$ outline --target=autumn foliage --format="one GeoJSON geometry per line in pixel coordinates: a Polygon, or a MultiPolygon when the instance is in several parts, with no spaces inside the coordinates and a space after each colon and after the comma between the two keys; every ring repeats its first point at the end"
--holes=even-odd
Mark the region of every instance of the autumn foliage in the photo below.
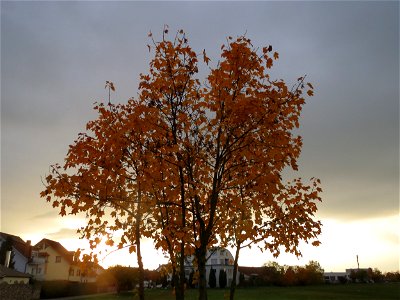
{"type": "Polygon", "coordinates": [[[261,267],[240,267],[241,272],[247,275],[246,281],[243,279],[240,283],[242,287],[257,286],[269,286],[267,285],[286,286],[311,285],[324,283],[324,271],[317,261],[311,261],[304,266],[290,266],[286,265],[282,266],[275,262],[271,262],[261,267]]]}
{"type": "Polygon", "coordinates": [[[185,34],[181,29],[172,40],[168,40],[168,29],[165,28],[161,42],[156,42],[150,33],[152,43],[148,49],[155,52],[148,73],[140,75],[138,99],[131,99],[125,104],[101,103],[94,105],[99,117],[87,124],[86,129],[70,147],[64,165],[53,165],[46,179],[46,189],[40,194],[59,209],[61,215],[85,212],[88,219],[87,226],[80,231],[94,247],[106,236],[110,245],[116,244],[120,247],[132,244],[131,251],[140,251],[140,238],[144,236],[152,238],[157,248],[164,250],[169,256],[178,300],[184,298],[184,256],[194,255],[199,273],[199,299],[206,299],[205,263],[207,249],[219,243],[235,245],[240,249],[250,242],[262,242],[262,247],[277,255],[283,250],[300,255],[299,242],[303,240],[318,245],[317,237],[320,232],[320,222],[314,219],[321,190],[318,178],[305,185],[300,178],[286,184],[282,179],[283,170],[289,168],[297,171],[297,160],[301,152],[302,140],[292,132],[298,127],[305,94],[312,96],[314,87],[301,76],[291,88],[282,80],[273,80],[267,73],[279,56],[269,45],[258,51],[247,37],[229,38],[227,43],[221,47],[221,57],[213,68],[205,50],[199,55],[189,45],[185,34]],[[202,61],[210,71],[203,84],[197,76],[202,61]],[[117,242],[113,236],[116,231],[123,233],[117,242]]]}

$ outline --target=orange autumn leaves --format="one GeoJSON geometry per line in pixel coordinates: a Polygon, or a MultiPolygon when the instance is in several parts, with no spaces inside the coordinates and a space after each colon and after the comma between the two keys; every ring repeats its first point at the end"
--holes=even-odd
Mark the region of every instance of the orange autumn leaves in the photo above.
{"type": "Polygon", "coordinates": [[[287,184],[282,182],[282,171],[286,168],[296,169],[302,145],[302,138],[293,134],[293,129],[298,128],[301,110],[305,103],[304,94],[312,96],[314,87],[301,76],[295,85],[288,87],[284,81],[271,79],[268,72],[280,55],[269,46],[258,52],[247,37],[230,38],[221,49],[221,58],[213,68],[205,50],[198,54],[190,47],[184,32],[180,30],[172,40],[167,39],[168,32],[164,32],[162,41],[153,43],[154,58],[150,62],[148,73],[140,75],[138,99],[131,99],[125,104],[98,104],[94,107],[99,117],[87,124],[86,132],[80,134],[70,148],[63,165],[53,165],[46,179],[46,189],[40,194],[59,209],[61,215],[84,212],[89,222],[80,232],[95,246],[98,242],[95,237],[109,235],[111,245],[114,232],[123,232],[117,243],[121,246],[132,244],[142,236],[152,238],[156,246],[168,253],[176,273],[183,255],[198,254],[218,242],[241,247],[248,241],[262,242],[264,248],[278,255],[281,248],[299,255],[299,243],[302,239],[317,245],[321,226],[315,215],[321,191],[319,180],[313,179],[308,185],[297,179],[287,184]],[[197,77],[199,63],[205,63],[210,71],[204,83],[197,77]]]}

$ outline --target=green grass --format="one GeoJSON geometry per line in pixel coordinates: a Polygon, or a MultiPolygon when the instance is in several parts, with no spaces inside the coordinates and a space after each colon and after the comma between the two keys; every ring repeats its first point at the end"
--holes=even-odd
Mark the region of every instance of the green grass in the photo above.
{"type": "MultiPolygon", "coordinates": [[[[323,300],[387,300],[400,300],[400,283],[390,283],[388,284],[359,284],[337,285],[305,286],[307,287],[263,287],[255,288],[237,289],[235,296],[235,300],[323,300]]],[[[174,300],[175,298],[171,290],[146,290],[146,300],[174,300]]],[[[83,298],[80,300],[133,300],[138,298],[138,297],[128,293],[121,295],[112,295],[87,298],[83,298]]],[[[223,290],[216,289],[212,290],[208,290],[208,300],[229,299],[229,290],[223,290]]],[[[187,290],[185,296],[185,300],[197,300],[198,296],[197,290],[187,290]]]]}

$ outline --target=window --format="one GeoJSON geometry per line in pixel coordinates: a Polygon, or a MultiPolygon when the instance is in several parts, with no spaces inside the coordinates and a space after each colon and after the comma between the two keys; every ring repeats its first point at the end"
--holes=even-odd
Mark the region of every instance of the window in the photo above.
{"type": "Polygon", "coordinates": [[[70,269],[69,272],[69,276],[74,276],[74,269],[70,269]]]}
{"type": "Polygon", "coordinates": [[[38,268],[37,270],[37,274],[41,274],[41,268],[38,268]]]}
{"type": "Polygon", "coordinates": [[[56,256],[55,261],[56,263],[60,263],[61,261],[61,256],[56,256]]]}
{"type": "Polygon", "coordinates": [[[79,268],[76,272],[76,276],[80,276],[80,271],[79,268]]]}
{"type": "Polygon", "coordinates": [[[211,263],[212,265],[216,265],[217,263],[217,259],[211,259],[211,263]]]}
{"type": "Polygon", "coordinates": [[[224,259],[220,259],[220,264],[223,265],[225,264],[225,260],[224,259]]]}

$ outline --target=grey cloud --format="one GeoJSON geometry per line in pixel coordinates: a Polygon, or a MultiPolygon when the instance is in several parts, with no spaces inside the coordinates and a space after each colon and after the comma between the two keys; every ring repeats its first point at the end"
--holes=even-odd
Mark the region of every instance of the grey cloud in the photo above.
{"type": "MultiPolygon", "coordinates": [[[[215,64],[218,60],[220,46],[228,35],[236,36],[246,32],[256,47],[271,44],[281,55],[272,72],[274,76],[291,82],[305,73],[316,88],[315,97],[307,100],[299,132],[304,138],[304,146],[298,175],[307,178],[314,176],[322,179],[324,191],[321,212],[324,216],[350,218],[388,214],[398,210],[399,120],[399,17],[399,2],[353,2],[283,2],[219,2],[215,3],[191,2],[61,2],[2,2],[2,68],[1,114],[2,130],[2,172],[3,184],[36,176],[38,181],[51,163],[62,161],[68,146],[84,128],[86,122],[95,117],[92,111],[92,102],[106,98],[104,82],[111,79],[116,85],[115,101],[123,101],[136,94],[139,72],[147,72],[150,55],[147,50],[147,34],[150,29],[158,39],[164,24],[169,24],[171,32],[183,28],[187,33],[192,46],[198,51],[205,49],[215,64]]],[[[9,191],[3,201],[12,204],[13,194],[18,194],[17,190],[9,191]]]]}
{"type": "Polygon", "coordinates": [[[51,233],[47,233],[46,235],[49,239],[58,240],[66,238],[77,237],[79,236],[76,229],[62,228],[59,231],[51,233]]]}
{"type": "Polygon", "coordinates": [[[50,211],[49,211],[41,214],[35,215],[30,219],[32,220],[36,220],[51,219],[58,216],[58,213],[54,210],[50,211]]]}

